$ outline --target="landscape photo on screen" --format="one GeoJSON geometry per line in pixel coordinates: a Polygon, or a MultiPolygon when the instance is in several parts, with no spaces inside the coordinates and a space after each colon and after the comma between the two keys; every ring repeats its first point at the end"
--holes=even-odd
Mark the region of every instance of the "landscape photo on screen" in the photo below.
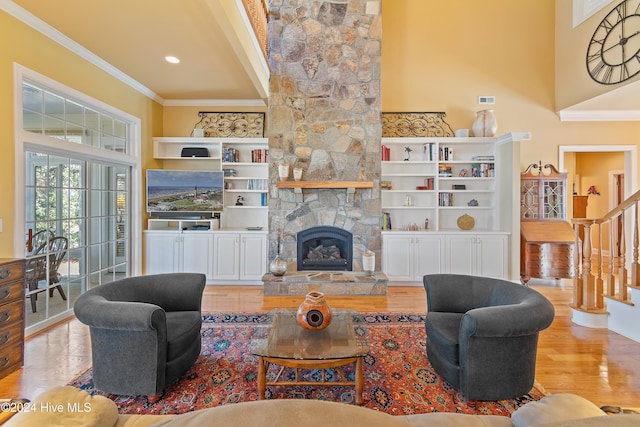
{"type": "Polygon", "coordinates": [[[148,169],[147,174],[147,212],[196,212],[221,211],[223,207],[223,195],[224,181],[223,172],[219,171],[162,170],[148,169]]]}

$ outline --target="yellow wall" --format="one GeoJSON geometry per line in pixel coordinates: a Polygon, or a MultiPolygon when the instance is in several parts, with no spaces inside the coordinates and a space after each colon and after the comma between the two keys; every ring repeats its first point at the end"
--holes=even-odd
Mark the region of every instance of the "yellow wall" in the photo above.
{"type": "Polygon", "coordinates": [[[2,198],[3,202],[0,206],[0,216],[3,220],[3,230],[0,234],[0,257],[12,257],[16,255],[13,247],[14,211],[15,189],[14,185],[15,165],[14,134],[14,90],[13,63],[15,62],[137,117],[142,121],[142,165],[146,168],[146,161],[151,158],[151,136],[162,132],[162,107],[148,98],[112,77],[4,12],[0,10],[0,109],[0,149],[3,153],[0,157],[0,176],[2,198]]]}
{"type": "MultiPolygon", "coordinates": [[[[521,169],[534,162],[558,164],[558,146],[565,145],[637,144],[640,122],[561,122],[556,114],[554,57],[555,3],[572,3],[568,1],[538,0],[484,0],[476,2],[465,0],[388,0],[382,2],[383,28],[382,67],[382,111],[444,111],[452,128],[470,128],[477,110],[484,108],[476,103],[478,95],[496,95],[497,102],[494,108],[498,123],[498,133],[517,131],[532,131],[532,140],[521,145],[521,169]]],[[[588,43],[589,34],[580,46],[588,43]]]]}
{"type": "Polygon", "coordinates": [[[575,186],[580,195],[587,195],[589,186],[594,185],[601,195],[589,195],[587,209],[587,218],[598,218],[603,216],[610,210],[608,193],[609,181],[609,171],[620,171],[624,169],[624,157],[623,153],[615,153],[589,152],[589,153],[576,153],[578,167],[576,172],[580,177],[580,184],[575,186]]]}

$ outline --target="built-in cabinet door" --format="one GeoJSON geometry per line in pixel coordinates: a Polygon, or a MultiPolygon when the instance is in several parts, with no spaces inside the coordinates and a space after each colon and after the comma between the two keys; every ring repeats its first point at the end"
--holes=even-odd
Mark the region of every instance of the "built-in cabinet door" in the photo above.
{"type": "Polygon", "coordinates": [[[458,235],[448,235],[446,241],[447,272],[454,274],[462,274],[473,275],[506,279],[508,276],[508,235],[468,235],[460,234],[458,235]]]}
{"type": "Polygon", "coordinates": [[[179,259],[179,240],[180,233],[175,232],[145,232],[145,246],[146,274],[157,274],[172,273],[177,271],[179,259]]]}
{"type": "Polygon", "coordinates": [[[431,274],[437,274],[443,272],[444,266],[444,237],[440,235],[426,235],[414,237],[415,269],[414,276],[416,280],[422,281],[424,275],[431,274]]]}
{"type": "Polygon", "coordinates": [[[196,232],[186,232],[181,235],[182,243],[182,272],[188,272],[201,273],[206,275],[209,280],[213,279],[213,269],[211,260],[213,260],[213,234],[195,231],[196,232]]]}
{"type": "Polygon", "coordinates": [[[240,280],[262,280],[262,276],[266,273],[267,245],[267,236],[263,234],[251,233],[240,233],[240,280]]]}
{"type": "Polygon", "coordinates": [[[383,236],[382,267],[383,272],[388,276],[389,280],[396,281],[410,281],[414,279],[413,268],[414,259],[413,252],[412,237],[408,234],[395,234],[391,235],[387,234],[383,236]]]}
{"type": "Polygon", "coordinates": [[[478,236],[476,241],[477,255],[476,254],[477,275],[487,277],[501,278],[504,279],[508,278],[509,241],[507,236],[503,235],[485,235],[478,236]]]}
{"type": "Polygon", "coordinates": [[[459,234],[461,235],[448,235],[446,239],[446,258],[447,262],[446,269],[447,273],[454,274],[474,275],[476,270],[475,265],[475,236],[471,235],[459,234]]]}
{"type": "Polygon", "coordinates": [[[240,268],[239,249],[239,233],[214,233],[214,280],[238,280],[240,268]]]}

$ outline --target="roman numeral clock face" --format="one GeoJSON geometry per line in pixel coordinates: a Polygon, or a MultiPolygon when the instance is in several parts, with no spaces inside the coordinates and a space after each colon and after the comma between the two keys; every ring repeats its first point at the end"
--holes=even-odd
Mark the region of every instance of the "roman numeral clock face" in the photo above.
{"type": "Polygon", "coordinates": [[[627,80],[640,73],[640,0],[625,0],[612,9],[597,27],[589,43],[586,58],[587,69],[592,79],[601,84],[616,84],[627,80]]]}

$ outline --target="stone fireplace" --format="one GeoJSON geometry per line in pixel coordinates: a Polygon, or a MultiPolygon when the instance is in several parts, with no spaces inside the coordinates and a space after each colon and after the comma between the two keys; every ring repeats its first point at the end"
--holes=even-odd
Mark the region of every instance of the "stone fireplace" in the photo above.
{"type": "Polygon", "coordinates": [[[281,0],[269,2],[269,62],[271,70],[268,122],[269,150],[269,260],[276,256],[278,235],[282,237],[281,256],[288,261],[288,274],[301,268],[298,251],[310,249],[298,241],[312,227],[332,227],[352,234],[351,267],[335,265],[335,269],[362,272],[362,254],[366,249],[376,253],[376,271],[380,271],[381,247],[380,220],[381,216],[380,179],[381,100],[380,85],[381,28],[380,1],[356,0],[281,0]],[[302,183],[310,185],[284,189],[279,183],[278,166],[284,163],[289,165],[290,177],[294,168],[302,168],[302,183]],[[344,182],[372,182],[370,188],[349,188],[344,182]]]}
{"type": "Polygon", "coordinates": [[[316,270],[327,271],[352,271],[353,249],[353,238],[352,233],[341,228],[329,226],[316,226],[300,231],[297,236],[297,271],[312,271],[316,270]]]}

